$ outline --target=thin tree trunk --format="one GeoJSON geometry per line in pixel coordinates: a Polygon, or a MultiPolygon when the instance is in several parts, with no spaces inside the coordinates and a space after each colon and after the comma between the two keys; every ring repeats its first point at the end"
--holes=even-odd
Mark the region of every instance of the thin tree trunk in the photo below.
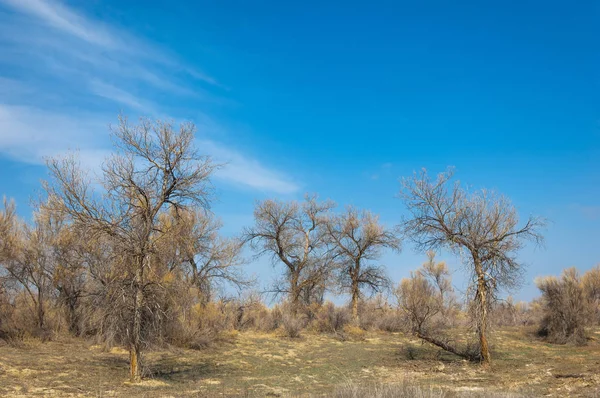
{"type": "Polygon", "coordinates": [[[69,327],[69,332],[75,336],[79,336],[80,332],[78,315],[76,310],[78,298],[78,292],[73,291],[69,288],[63,286],[59,288],[60,295],[63,302],[66,307],[67,312],[66,314],[69,327]]]}
{"type": "Polygon", "coordinates": [[[132,343],[130,350],[130,378],[132,382],[137,382],[141,381],[141,353],[139,347],[132,343]]]}
{"type": "Polygon", "coordinates": [[[41,331],[44,327],[44,316],[45,316],[43,304],[43,295],[39,289],[38,290],[37,307],[38,327],[39,327],[41,331]]]}
{"type": "Polygon", "coordinates": [[[477,359],[472,356],[468,353],[460,351],[456,348],[450,345],[443,341],[427,335],[417,331],[416,336],[419,338],[426,341],[447,351],[463,358],[473,361],[477,359]]]}
{"type": "Polygon", "coordinates": [[[353,322],[357,324],[359,323],[358,305],[360,294],[359,286],[360,264],[360,259],[356,259],[355,262],[354,267],[350,269],[350,277],[352,281],[351,290],[351,313],[353,322]]]}
{"type": "Polygon", "coordinates": [[[77,297],[69,297],[68,300],[69,322],[69,329],[72,334],[79,337],[80,332],[78,315],[76,309],[77,303],[76,305],[77,297]]]}
{"type": "Polygon", "coordinates": [[[358,307],[359,297],[359,290],[358,283],[354,281],[353,280],[352,287],[351,305],[352,319],[357,325],[359,321],[358,307]]]}
{"type": "Polygon", "coordinates": [[[478,277],[478,283],[476,295],[476,302],[478,313],[477,327],[479,336],[480,348],[480,359],[482,364],[487,367],[491,364],[491,358],[487,338],[487,311],[488,307],[487,298],[487,286],[485,282],[485,276],[480,262],[477,260],[475,266],[478,277]]]}
{"type": "Polygon", "coordinates": [[[297,274],[298,273],[294,273],[291,280],[290,293],[291,297],[290,298],[291,311],[293,316],[296,317],[299,309],[299,303],[301,291],[298,285],[299,278],[297,274]]]}
{"type": "Polygon", "coordinates": [[[134,307],[132,333],[130,347],[130,377],[132,382],[139,382],[141,379],[141,316],[143,301],[143,269],[144,263],[143,258],[138,263],[134,282],[135,286],[134,307]]]}

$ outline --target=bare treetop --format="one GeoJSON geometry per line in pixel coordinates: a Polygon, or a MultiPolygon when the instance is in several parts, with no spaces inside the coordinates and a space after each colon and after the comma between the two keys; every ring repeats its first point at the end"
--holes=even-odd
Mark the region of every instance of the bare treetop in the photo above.
{"type": "Polygon", "coordinates": [[[285,266],[286,279],[288,287],[278,283],[276,287],[276,293],[289,293],[292,304],[295,312],[299,304],[300,296],[305,289],[311,289],[316,285],[322,282],[325,276],[330,270],[330,258],[327,253],[327,240],[326,231],[324,227],[328,219],[328,212],[335,206],[331,201],[319,202],[316,197],[307,195],[303,203],[268,200],[258,203],[254,211],[255,225],[244,230],[244,240],[250,243],[252,248],[256,250],[258,255],[269,254],[274,262],[281,261],[285,266]]]}
{"type": "Polygon", "coordinates": [[[182,123],[177,131],[170,123],[141,119],[139,124],[131,125],[125,117],[120,117],[118,126],[111,128],[111,135],[117,151],[109,157],[102,167],[102,177],[99,182],[105,190],[101,196],[95,191],[91,180],[73,155],[48,160],[48,165],[55,184],[45,184],[49,195],[49,204],[54,204],[54,210],[65,212],[75,220],[97,231],[111,235],[131,236],[132,229],[140,231],[140,225],[156,222],[159,213],[170,208],[177,210],[198,205],[208,209],[212,191],[209,176],[217,167],[209,157],[200,155],[194,146],[195,126],[190,123],[182,123]]]}
{"type": "Polygon", "coordinates": [[[475,255],[482,264],[488,276],[500,285],[511,286],[519,281],[511,277],[522,268],[515,255],[524,245],[528,239],[539,245],[543,240],[540,230],[546,224],[544,219],[539,217],[529,217],[523,226],[519,226],[518,212],[509,199],[492,191],[484,189],[470,193],[461,187],[459,181],[449,184],[454,172],[450,169],[444,173],[440,173],[436,180],[432,180],[425,170],[414,174],[412,178],[403,179],[400,196],[404,201],[411,215],[401,226],[402,233],[413,240],[418,249],[424,251],[431,250],[448,249],[460,255],[467,251],[467,261],[475,255]]]}
{"type": "Polygon", "coordinates": [[[135,193],[138,197],[140,206],[155,214],[163,203],[167,203],[177,208],[191,203],[208,208],[211,190],[206,181],[216,167],[207,156],[200,155],[194,146],[195,126],[190,123],[182,123],[177,132],[171,123],[142,119],[138,125],[130,125],[126,118],[120,118],[120,124],[111,128],[112,136],[117,151],[103,166],[104,175],[109,178],[103,181],[107,192],[117,201],[125,194],[135,193]]]}
{"type": "Polygon", "coordinates": [[[307,195],[304,203],[294,202],[282,202],[275,200],[266,200],[258,204],[254,212],[256,226],[245,231],[245,238],[250,242],[253,249],[257,250],[259,255],[267,253],[272,255],[274,260],[280,260],[289,266],[296,263],[305,263],[309,261],[313,253],[323,248],[326,243],[325,231],[323,226],[327,219],[327,214],[334,205],[331,201],[318,202],[316,197],[307,195]]]}

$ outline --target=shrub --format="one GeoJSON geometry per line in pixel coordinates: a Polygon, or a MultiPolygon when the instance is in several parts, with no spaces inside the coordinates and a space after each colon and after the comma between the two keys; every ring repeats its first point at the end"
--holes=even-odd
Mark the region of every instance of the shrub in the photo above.
{"type": "Polygon", "coordinates": [[[492,321],[495,326],[519,326],[532,324],[531,323],[535,315],[532,310],[531,305],[525,302],[519,302],[515,303],[512,297],[509,296],[506,300],[495,303],[492,308],[492,321]]]}
{"type": "Polygon", "coordinates": [[[336,388],[332,397],[339,398],[360,398],[364,397],[377,398],[442,398],[447,396],[442,389],[435,387],[425,387],[414,384],[405,383],[383,384],[376,384],[366,385],[349,382],[336,388]]]}
{"type": "Polygon", "coordinates": [[[579,274],[575,268],[570,268],[563,271],[561,278],[547,277],[537,279],[536,284],[542,293],[544,316],[537,334],[552,343],[563,344],[569,343],[583,346],[586,342],[585,328],[590,312],[589,300],[585,296],[584,287],[579,274]]]}
{"type": "Polygon", "coordinates": [[[283,311],[280,305],[276,305],[270,309],[265,309],[264,317],[261,317],[260,321],[257,325],[257,330],[264,332],[271,332],[276,330],[282,327],[283,321],[283,311]]]}
{"type": "Polygon", "coordinates": [[[282,321],[282,325],[285,336],[292,338],[299,338],[302,330],[304,326],[304,322],[298,317],[288,313],[283,315],[282,321]]]}
{"type": "Polygon", "coordinates": [[[344,334],[347,339],[351,340],[360,341],[364,340],[366,335],[366,331],[359,327],[354,325],[346,325],[344,328],[344,334]]]}
{"type": "Polygon", "coordinates": [[[364,397],[375,398],[439,398],[460,396],[461,397],[484,398],[516,398],[521,396],[517,394],[482,391],[476,391],[462,392],[459,394],[447,392],[441,388],[433,386],[426,386],[410,383],[405,381],[398,383],[382,383],[365,385],[349,381],[337,387],[331,396],[337,398],[360,398],[364,397]]]}
{"type": "Polygon", "coordinates": [[[376,329],[387,332],[393,333],[402,331],[403,324],[401,315],[398,310],[391,308],[384,312],[377,322],[375,323],[376,329]]]}
{"type": "Polygon", "coordinates": [[[417,357],[418,350],[414,345],[409,343],[410,344],[403,345],[401,349],[401,353],[406,359],[411,360],[415,360],[417,357]]]}
{"type": "Polygon", "coordinates": [[[327,302],[315,312],[314,327],[315,331],[322,333],[337,333],[342,332],[344,327],[350,322],[350,314],[347,308],[336,307],[332,302],[327,302]]]}

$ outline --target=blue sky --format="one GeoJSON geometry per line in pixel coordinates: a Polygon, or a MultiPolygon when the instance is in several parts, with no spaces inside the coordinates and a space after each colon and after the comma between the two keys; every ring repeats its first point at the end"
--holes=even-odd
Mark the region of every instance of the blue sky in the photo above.
{"type": "MultiPolygon", "coordinates": [[[[564,267],[575,266],[585,270],[600,262],[600,23],[600,3],[595,1],[411,2],[359,2],[203,1],[191,2],[119,0],[115,1],[0,0],[0,193],[16,199],[23,215],[29,214],[28,200],[39,193],[39,181],[46,176],[42,158],[78,148],[84,165],[97,168],[109,149],[107,125],[115,122],[118,113],[195,121],[199,129],[198,144],[206,153],[229,165],[214,178],[220,198],[212,210],[225,221],[224,233],[235,234],[251,223],[254,201],[266,198],[297,199],[312,191],[343,206],[351,204],[377,212],[388,226],[396,225],[405,211],[396,196],[399,177],[425,166],[434,173],[455,165],[458,178],[474,188],[493,188],[511,197],[522,215],[536,214],[550,218],[544,249],[525,248],[520,257],[528,264],[527,280],[516,297],[528,300],[538,294],[532,282],[536,275],[559,273],[564,267]]],[[[383,261],[396,281],[421,264],[425,257],[406,245],[401,254],[385,254],[383,261]]],[[[266,285],[275,271],[264,258],[247,266],[266,285]]],[[[444,255],[460,281],[461,269],[457,259],[444,255]]]]}

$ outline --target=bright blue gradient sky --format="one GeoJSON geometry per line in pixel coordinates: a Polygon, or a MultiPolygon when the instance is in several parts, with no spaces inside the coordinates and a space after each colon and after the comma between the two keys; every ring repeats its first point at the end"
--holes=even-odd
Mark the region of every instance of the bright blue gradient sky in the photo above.
{"type": "MultiPolygon", "coordinates": [[[[0,0],[0,193],[15,198],[24,217],[29,214],[29,198],[39,195],[40,179],[47,177],[42,158],[78,148],[84,164],[96,169],[109,149],[107,125],[115,122],[118,112],[193,121],[199,126],[198,145],[207,153],[229,165],[215,177],[219,200],[212,209],[225,222],[224,232],[232,236],[251,223],[254,202],[263,198],[297,199],[312,191],[343,206],[351,204],[377,212],[389,227],[398,223],[405,209],[397,198],[398,178],[424,166],[433,173],[455,165],[458,178],[474,188],[493,188],[511,197],[522,215],[536,214],[550,218],[544,249],[525,248],[520,257],[528,266],[527,279],[516,297],[528,300],[538,294],[532,282],[536,275],[556,274],[569,265],[585,270],[600,262],[600,5],[597,1],[399,2],[362,2],[202,1],[194,2],[114,0],[73,1],[43,0],[0,0]]],[[[383,262],[396,282],[425,260],[407,244],[401,254],[385,254],[383,262]]],[[[276,270],[263,258],[247,266],[266,285],[276,270]]],[[[455,271],[459,288],[462,272],[458,259],[442,255],[455,271]]]]}

